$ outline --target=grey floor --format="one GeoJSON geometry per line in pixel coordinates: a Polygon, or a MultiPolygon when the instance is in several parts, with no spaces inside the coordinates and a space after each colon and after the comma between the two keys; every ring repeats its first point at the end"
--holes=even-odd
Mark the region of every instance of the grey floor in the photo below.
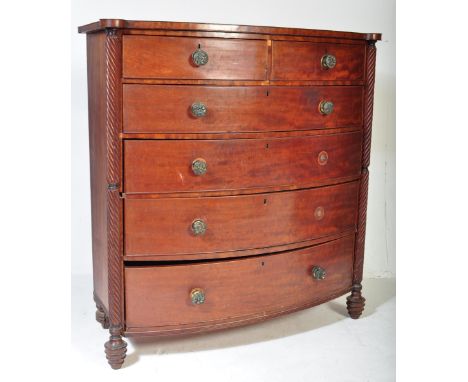
{"type": "Polygon", "coordinates": [[[151,339],[127,339],[128,345],[127,357],[122,369],[114,372],[108,365],[102,348],[109,335],[94,319],[95,307],[92,298],[92,276],[72,276],[72,345],[74,358],[80,367],[75,369],[75,377],[98,376],[118,378],[137,377],[154,377],[159,382],[172,381],[197,382],[260,381],[277,382],[324,381],[328,382],[367,381],[395,381],[395,279],[365,279],[363,285],[363,291],[366,298],[366,308],[361,320],[348,319],[344,296],[323,305],[258,324],[214,333],[183,338],[174,338],[155,341],[151,339]]]}

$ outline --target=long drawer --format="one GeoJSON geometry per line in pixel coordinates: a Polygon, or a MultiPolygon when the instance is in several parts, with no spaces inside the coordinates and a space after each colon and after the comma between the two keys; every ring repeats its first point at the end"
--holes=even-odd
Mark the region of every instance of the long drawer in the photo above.
{"type": "Polygon", "coordinates": [[[219,190],[231,190],[286,186],[307,186],[319,181],[359,176],[361,167],[361,131],[351,133],[289,138],[215,140],[127,140],[124,144],[124,188],[126,193],[150,193],[197,192],[219,190]]]}
{"type": "Polygon", "coordinates": [[[266,256],[260,256],[234,260],[159,266],[129,266],[125,268],[125,301],[127,332],[137,332],[147,330],[159,334],[195,331],[237,325],[263,319],[323,302],[329,300],[347,292],[351,287],[354,234],[341,239],[305,249],[266,256]]]}
{"type": "Polygon", "coordinates": [[[127,78],[187,79],[215,79],[238,80],[266,80],[267,68],[267,40],[250,40],[228,39],[185,37],[137,36],[124,35],[123,40],[123,76],[127,78]],[[199,60],[194,60],[194,54],[199,60]]]}
{"type": "Polygon", "coordinates": [[[165,256],[169,259],[182,255],[191,254],[195,258],[203,258],[204,254],[230,252],[230,256],[240,256],[239,251],[279,246],[306,241],[355,229],[359,182],[352,182],[343,184],[313,189],[261,194],[220,197],[146,199],[126,198],[124,205],[125,254],[128,259],[134,256],[140,258],[153,255],[165,256]]]}
{"type": "Polygon", "coordinates": [[[199,133],[246,132],[305,130],[341,127],[360,127],[362,123],[362,86],[317,86],[301,87],[245,86],[228,87],[220,86],[184,86],[146,85],[128,84],[123,86],[123,128],[125,132],[148,133],[199,133]],[[334,104],[331,110],[323,110],[326,102],[334,104]]]}
{"type": "Polygon", "coordinates": [[[307,42],[273,41],[272,48],[272,67],[271,80],[324,80],[328,81],[333,80],[363,80],[364,76],[365,45],[350,44],[317,43],[307,42]]]}

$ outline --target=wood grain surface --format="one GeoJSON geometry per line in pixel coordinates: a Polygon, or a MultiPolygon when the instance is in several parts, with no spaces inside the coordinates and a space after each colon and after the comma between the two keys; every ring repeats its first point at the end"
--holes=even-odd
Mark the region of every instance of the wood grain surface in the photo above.
{"type": "MultiPolygon", "coordinates": [[[[271,247],[304,241],[338,233],[355,228],[356,222],[359,182],[351,182],[344,184],[313,189],[263,194],[221,197],[152,199],[126,199],[124,208],[125,218],[125,254],[127,259],[133,255],[141,258],[145,255],[167,255],[168,259],[177,259],[177,255],[192,254],[196,257],[203,258],[205,253],[237,251],[266,247],[271,247]],[[191,228],[192,222],[197,219],[203,220],[207,227],[205,234],[198,236],[193,234],[191,228]],[[315,215],[319,208],[323,209],[323,217],[315,215]]],[[[230,256],[239,256],[233,252],[230,256]]]]}
{"type": "Polygon", "coordinates": [[[106,103],[106,79],[105,75],[106,45],[106,33],[87,34],[87,61],[88,69],[87,73],[88,87],[88,112],[90,167],[92,242],[93,276],[94,293],[101,302],[103,307],[108,311],[109,307],[107,233],[107,199],[106,168],[107,155],[106,148],[106,117],[104,112],[106,103]]]}
{"type": "Polygon", "coordinates": [[[190,79],[215,79],[248,80],[265,79],[267,67],[267,42],[263,40],[234,40],[209,38],[142,36],[134,36],[126,35],[123,39],[123,76],[131,78],[167,78],[190,79]],[[210,56],[206,65],[198,66],[193,65],[191,55],[199,47],[210,56]]]}
{"type": "Polygon", "coordinates": [[[341,38],[353,40],[381,40],[381,33],[363,33],[308,29],[278,27],[223,24],[206,23],[155,21],[128,20],[118,19],[100,19],[99,21],[81,26],[77,29],[81,33],[90,33],[109,28],[121,28],[124,33],[130,31],[141,32],[154,30],[158,31],[205,31],[214,33],[219,32],[246,33],[293,36],[309,36],[327,38],[341,38]]]}
{"type": "Polygon", "coordinates": [[[194,86],[148,85],[126,84],[123,88],[123,114],[124,132],[147,133],[155,132],[176,133],[260,132],[271,131],[287,131],[362,126],[362,112],[363,88],[356,86],[319,86],[297,87],[262,86],[194,86]],[[191,112],[191,105],[197,102],[203,103],[207,109],[206,116],[196,118],[191,112]],[[324,115],[319,112],[320,101],[333,101],[335,110],[329,115],[324,115]]]}
{"type": "Polygon", "coordinates": [[[267,319],[269,314],[329,297],[344,289],[351,287],[354,236],[350,235],[342,239],[316,246],[285,253],[234,260],[161,266],[125,267],[126,289],[126,308],[127,328],[174,326],[181,327],[199,323],[207,323],[214,324],[225,321],[236,321],[240,319],[260,315],[267,319]],[[196,305],[191,302],[190,293],[195,288],[201,288],[205,294],[205,303],[196,305]],[[311,275],[311,270],[316,265],[326,270],[325,280],[316,280],[311,275]]]}
{"type": "Polygon", "coordinates": [[[315,43],[305,42],[273,41],[272,48],[272,67],[271,80],[278,80],[356,80],[363,79],[364,75],[365,47],[360,45],[315,43]],[[325,54],[333,54],[336,58],[336,66],[331,69],[324,69],[320,61],[325,54]]]}
{"type": "Polygon", "coordinates": [[[256,26],[105,19],[78,28],[87,36],[94,291],[98,321],[111,332],[104,350],[113,369],[123,365],[127,346],[121,335],[156,335],[196,333],[252,323],[322,303],[351,291],[347,304],[350,317],[359,318],[365,305],[361,285],[365,238],[376,55],[375,44],[381,34],[256,26]],[[197,67],[192,61],[192,53],[199,48],[208,54],[208,63],[197,67]],[[201,288],[206,297],[204,304],[194,305],[189,297],[192,288],[201,288]],[[191,114],[191,104],[201,102],[207,107],[207,115],[197,118],[191,114]],[[320,62],[326,53],[336,56],[336,66],[327,70],[320,62]],[[207,173],[196,175],[191,165],[196,159],[207,163],[207,173]],[[333,101],[334,111],[328,116],[319,112],[320,101],[333,101]],[[318,281],[310,276],[314,265],[326,269],[326,278],[318,281]],[[196,219],[204,222],[207,231],[197,236],[191,226],[196,219]]]}
{"type": "Polygon", "coordinates": [[[313,181],[360,175],[360,166],[361,132],[343,134],[303,137],[269,139],[195,140],[190,141],[166,140],[130,140],[124,142],[124,153],[125,193],[156,193],[248,189],[270,186],[307,185],[313,181]],[[197,159],[206,160],[207,172],[203,175],[195,175],[192,170],[192,162],[197,159]],[[319,164],[319,154],[327,152],[328,159],[325,164],[319,164]]]}

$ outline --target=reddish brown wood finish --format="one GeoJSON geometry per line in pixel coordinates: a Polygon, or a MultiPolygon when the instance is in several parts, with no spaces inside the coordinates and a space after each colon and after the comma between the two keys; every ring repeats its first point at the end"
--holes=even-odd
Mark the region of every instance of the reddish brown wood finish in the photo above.
{"type": "Polygon", "coordinates": [[[263,40],[236,40],[205,38],[143,36],[134,36],[126,35],[123,40],[123,76],[131,78],[143,78],[147,77],[156,78],[201,79],[259,80],[266,78],[267,60],[267,42],[263,40]],[[199,47],[208,54],[209,58],[206,64],[198,67],[192,63],[192,53],[199,47]]]}
{"type": "Polygon", "coordinates": [[[312,303],[317,300],[334,296],[351,287],[351,278],[354,237],[352,235],[342,239],[306,249],[278,254],[236,260],[168,266],[125,267],[126,287],[126,308],[127,330],[134,328],[151,327],[153,331],[179,329],[187,330],[199,324],[235,323],[250,317],[267,316],[276,312],[312,303]],[[197,305],[191,304],[190,293],[193,288],[201,288],[205,293],[205,303],[197,305]],[[311,271],[314,266],[320,266],[327,271],[325,280],[316,280],[311,275],[311,271]]]}
{"type": "Polygon", "coordinates": [[[99,21],[78,27],[79,33],[87,33],[94,32],[108,28],[120,28],[125,30],[125,32],[134,30],[136,32],[148,30],[159,30],[164,31],[168,30],[177,31],[205,31],[214,33],[219,32],[249,33],[260,34],[295,36],[301,36],[324,37],[363,40],[381,40],[381,33],[366,33],[344,32],[324,30],[306,29],[277,27],[263,26],[232,25],[226,24],[202,23],[178,22],[148,21],[140,21],[117,19],[100,19],[99,21]]]}
{"type": "MultiPolygon", "coordinates": [[[[204,258],[203,253],[236,251],[295,243],[338,233],[355,227],[359,182],[345,184],[308,190],[228,197],[152,199],[126,199],[125,204],[125,253],[127,258],[133,255],[138,256],[157,254],[175,257],[180,254],[191,254],[198,258],[204,258]],[[206,234],[198,236],[194,235],[191,230],[191,223],[197,219],[202,219],[207,225],[206,234]],[[324,209],[323,217],[314,216],[319,207],[324,209]]],[[[230,256],[240,256],[233,252],[230,256]]]]}
{"type": "Polygon", "coordinates": [[[110,336],[109,340],[104,345],[107,360],[110,365],[112,369],[120,369],[123,363],[126,356],[127,344],[122,338],[121,333],[122,333],[122,329],[114,327],[110,327],[110,336]]]}
{"type": "Polygon", "coordinates": [[[118,193],[121,174],[121,143],[119,137],[121,126],[121,38],[120,33],[112,29],[105,32],[87,35],[89,115],[91,182],[93,241],[94,294],[98,309],[96,317],[105,328],[110,328],[110,339],[105,345],[107,357],[112,368],[117,369],[122,365],[126,349],[126,344],[121,337],[124,325],[123,312],[123,265],[121,241],[121,226],[122,202],[118,193]]]}
{"type": "Polygon", "coordinates": [[[359,80],[364,78],[365,47],[360,45],[330,44],[303,42],[277,41],[273,41],[272,50],[272,69],[271,80],[359,80]],[[333,54],[336,58],[336,66],[331,69],[324,69],[321,63],[322,57],[326,54],[333,54]]]}
{"type": "Polygon", "coordinates": [[[130,194],[123,193],[121,198],[128,199],[150,199],[173,198],[202,197],[228,196],[247,195],[251,194],[268,193],[282,191],[291,191],[301,189],[313,188],[345,183],[355,181],[360,179],[360,176],[349,176],[340,178],[328,179],[323,179],[310,182],[308,185],[301,184],[297,185],[284,185],[244,189],[224,190],[202,191],[186,191],[166,193],[128,193],[130,194]]]}
{"type": "Polygon", "coordinates": [[[122,214],[122,201],[119,194],[119,190],[121,185],[122,163],[121,155],[122,149],[119,135],[122,130],[121,116],[122,112],[121,102],[122,50],[122,36],[119,30],[106,30],[106,106],[105,110],[106,122],[106,150],[107,154],[106,167],[107,199],[107,255],[108,259],[109,307],[110,338],[105,344],[105,351],[110,366],[114,369],[119,369],[123,363],[126,353],[126,343],[122,338],[124,326],[124,314],[122,240],[123,219],[122,214]]]}
{"type": "Polygon", "coordinates": [[[358,175],[360,171],[360,158],[361,132],[343,134],[297,138],[259,139],[244,140],[144,141],[134,140],[125,142],[124,153],[125,159],[125,184],[124,188],[126,193],[139,193],[225,190],[246,189],[260,187],[298,185],[306,186],[311,182],[321,179],[330,179],[358,175]],[[206,174],[198,176],[193,173],[191,166],[193,161],[198,158],[204,159],[208,165],[206,174]],[[324,164],[320,164],[318,158],[321,152],[328,153],[328,161],[324,164]]]}
{"type": "Polygon", "coordinates": [[[364,86],[364,80],[286,80],[277,80],[273,81],[267,80],[235,80],[203,79],[165,79],[143,78],[124,78],[121,82],[125,84],[168,85],[191,85],[214,86],[296,86],[294,87],[303,86],[364,86]]]}
{"type": "Polygon", "coordinates": [[[374,98],[375,69],[376,59],[376,49],[375,42],[369,42],[366,54],[367,59],[366,62],[366,71],[367,75],[365,87],[364,115],[363,138],[363,148],[362,152],[363,157],[362,162],[363,168],[367,168],[370,164],[371,139],[372,133],[373,106],[374,98]]]}
{"type": "Polygon", "coordinates": [[[120,134],[120,138],[124,140],[146,139],[151,140],[187,140],[200,139],[207,140],[230,139],[250,139],[273,138],[297,137],[323,135],[332,135],[342,133],[354,132],[362,130],[362,127],[356,127],[348,128],[329,128],[304,130],[282,131],[251,132],[223,133],[137,133],[127,132],[120,134]]]}
{"type": "Polygon", "coordinates": [[[124,33],[128,35],[138,35],[182,37],[193,37],[216,38],[235,39],[258,40],[271,40],[273,38],[278,41],[306,41],[320,43],[347,44],[364,45],[368,42],[367,41],[358,39],[351,39],[328,37],[299,36],[285,35],[273,35],[262,33],[247,33],[225,32],[213,32],[190,30],[181,31],[177,30],[153,30],[149,29],[145,30],[134,30],[125,30],[124,33]]]}
{"type": "MultiPolygon", "coordinates": [[[[355,234],[355,226],[350,226],[349,230],[340,231],[339,233],[330,235],[323,236],[304,241],[269,247],[256,248],[238,251],[202,253],[203,260],[221,259],[246,257],[293,250],[320,244],[338,239],[351,234],[355,234]]],[[[164,254],[149,254],[124,256],[124,260],[133,262],[137,261],[150,262],[156,262],[172,260],[181,261],[192,261],[201,259],[201,254],[197,253],[188,253],[186,254],[178,254],[169,258],[164,254]]]]}
{"type": "Polygon", "coordinates": [[[354,132],[362,130],[362,128],[354,127],[342,127],[338,128],[315,129],[307,130],[279,131],[267,131],[255,133],[251,132],[245,133],[240,132],[235,134],[231,133],[124,133],[120,134],[120,139],[126,140],[145,139],[156,139],[160,140],[171,139],[183,140],[202,139],[210,140],[211,139],[249,139],[272,138],[304,137],[322,135],[329,135],[354,132]]]}
{"type": "Polygon", "coordinates": [[[369,176],[368,167],[370,163],[371,139],[373,108],[373,99],[375,75],[376,48],[374,43],[369,43],[367,50],[367,60],[366,64],[367,80],[365,90],[365,99],[364,112],[365,116],[363,140],[362,161],[363,170],[362,168],[361,183],[359,197],[359,208],[358,229],[356,235],[356,241],[353,284],[359,286],[362,280],[365,241],[366,225],[367,203],[369,176]]]}
{"type": "Polygon", "coordinates": [[[107,228],[107,214],[106,210],[107,200],[107,186],[105,182],[107,154],[106,149],[106,121],[105,116],[106,94],[105,60],[106,55],[105,48],[106,37],[105,33],[87,34],[88,96],[89,151],[90,155],[90,169],[92,232],[92,248],[94,293],[98,298],[104,308],[109,309],[108,288],[107,228]]]}
{"type": "Polygon", "coordinates": [[[124,85],[123,97],[124,132],[208,133],[215,132],[249,132],[303,130],[342,127],[362,127],[362,88],[350,86],[294,87],[241,87],[208,86],[132,85],[124,85]],[[202,102],[207,107],[207,114],[202,117],[194,117],[191,112],[191,105],[196,102],[202,102]],[[322,115],[319,110],[319,103],[325,100],[334,102],[334,112],[329,115],[322,115]]]}
{"type": "Polygon", "coordinates": [[[196,333],[260,321],[321,303],[351,291],[346,303],[350,316],[358,319],[364,307],[361,284],[363,267],[376,50],[375,43],[381,35],[299,29],[188,23],[131,21],[116,19],[105,19],[79,28],[80,32],[88,33],[88,71],[94,285],[98,321],[111,332],[104,349],[112,368],[122,367],[127,347],[121,335],[196,333]],[[193,287],[207,287],[206,303],[195,307],[189,303],[188,294],[193,287]],[[207,103],[208,113],[203,119],[192,119],[187,111],[194,100],[207,103]],[[209,54],[209,63],[198,68],[191,63],[191,54],[199,45],[209,54]],[[201,157],[208,161],[208,173],[197,177],[191,171],[191,161],[201,157]],[[317,114],[318,101],[328,97],[335,105],[334,113],[326,117],[317,114]],[[205,218],[208,228],[204,235],[195,237],[189,229],[194,218],[205,218]],[[318,262],[328,270],[327,279],[320,281],[310,279],[310,267],[318,262]],[[321,66],[321,58],[326,52],[337,57],[336,68],[325,70],[321,66]],[[317,163],[321,151],[326,152],[323,166],[317,163]],[[176,261],[177,265],[160,264],[161,260],[176,261]],[[158,262],[144,265],[146,259],[158,262]]]}
{"type": "Polygon", "coordinates": [[[360,284],[362,277],[366,228],[367,200],[369,177],[368,167],[370,163],[371,142],[374,94],[376,51],[375,41],[369,41],[367,48],[367,53],[366,70],[367,74],[365,90],[364,117],[363,138],[362,161],[363,170],[362,168],[361,184],[359,208],[359,213],[358,230],[356,238],[355,260],[354,279],[354,284],[360,284]]]}
{"type": "Polygon", "coordinates": [[[95,315],[96,321],[100,323],[104,329],[109,329],[109,320],[108,315],[106,311],[106,309],[101,301],[97,296],[95,292],[93,292],[93,296],[96,306],[96,311],[95,315]]]}
{"type": "Polygon", "coordinates": [[[359,282],[359,284],[353,284],[351,291],[351,295],[347,297],[347,308],[349,316],[354,319],[358,319],[361,315],[364,309],[365,303],[365,299],[362,295],[361,290],[362,292],[362,286],[359,282]]]}
{"type": "Polygon", "coordinates": [[[367,167],[369,166],[370,162],[371,140],[374,92],[375,74],[376,52],[375,41],[370,41],[367,46],[366,59],[366,80],[365,93],[364,116],[364,127],[362,157],[362,171],[359,195],[358,218],[355,246],[355,251],[353,269],[353,284],[352,293],[347,299],[347,306],[349,314],[353,319],[359,318],[363,311],[365,303],[365,299],[362,295],[362,287],[361,283],[363,274],[364,253],[365,245],[367,205],[369,174],[367,167]]]}
{"type": "Polygon", "coordinates": [[[109,317],[112,328],[122,327],[123,317],[123,295],[121,291],[122,287],[123,265],[121,257],[122,250],[121,241],[122,217],[122,202],[119,196],[119,191],[121,183],[122,164],[121,155],[122,150],[119,135],[122,131],[121,112],[121,36],[119,32],[114,30],[108,30],[106,38],[106,151],[107,155],[106,166],[107,210],[107,243],[109,274],[109,317]]]}
{"type": "Polygon", "coordinates": [[[209,332],[261,322],[287,314],[310,308],[337,298],[347,293],[350,289],[347,287],[332,294],[318,297],[304,304],[285,308],[280,310],[254,315],[247,317],[219,322],[205,322],[196,324],[192,324],[187,327],[183,326],[155,327],[145,327],[139,328],[131,327],[126,329],[125,334],[126,337],[161,337],[175,335],[189,335],[209,332]]]}

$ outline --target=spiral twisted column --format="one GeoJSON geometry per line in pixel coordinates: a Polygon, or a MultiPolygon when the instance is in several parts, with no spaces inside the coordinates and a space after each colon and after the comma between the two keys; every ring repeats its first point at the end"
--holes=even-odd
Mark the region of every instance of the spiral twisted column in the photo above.
{"type": "Polygon", "coordinates": [[[122,211],[122,201],[119,193],[121,185],[121,143],[118,135],[122,131],[121,108],[122,44],[122,34],[118,29],[106,29],[106,121],[107,143],[107,172],[106,177],[108,186],[107,195],[107,237],[108,271],[109,310],[110,339],[105,345],[105,350],[108,361],[112,368],[117,369],[121,367],[126,354],[126,342],[122,340],[123,322],[123,265],[121,231],[122,211]]]}
{"type": "Polygon", "coordinates": [[[355,242],[353,273],[353,283],[351,291],[351,295],[347,297],[347,306],[349,315],[354,319],[359,318],[363,311],[365,303],[365,299],[362,295],[362,284],[364,255],[366,227],[369,175],[368,167],[370,163],[371,140],[372,132],[373,107],[375,74],[376,52],[375,41],[368,41],[366,52],[366,80],[364,89],[363,128],[362,157],[362,167],[359,194],[357,228],[355,242]]]}

